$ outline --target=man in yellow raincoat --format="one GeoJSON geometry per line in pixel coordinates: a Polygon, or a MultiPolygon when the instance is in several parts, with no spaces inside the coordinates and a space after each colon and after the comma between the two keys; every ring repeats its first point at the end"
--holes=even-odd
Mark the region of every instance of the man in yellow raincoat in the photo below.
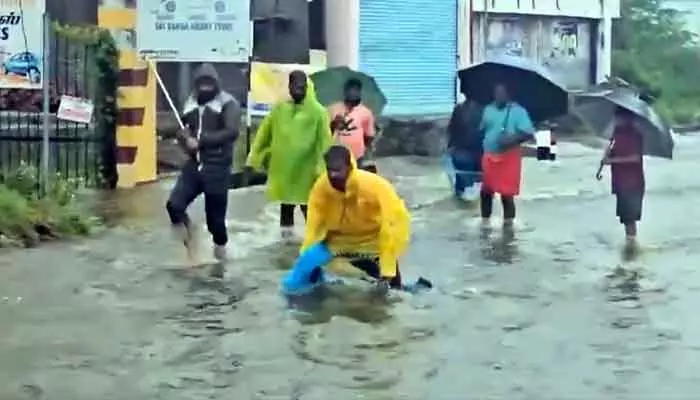
{"type": "Polygon", "coordinates": [[[398,289],[403,287],[397,261],[405,250],[410,240],[410,215],[402,200],[389,181],[378,175],[358,168],[349,150],[341,145],[334,145],[325,155],[327,173],[317,179],[310,194],[306,230],[300,258],[283,283],[289,293],[304,285],[304,280],[313,280],[320,275],[320,268],[329,261],[329,257],[340,256],[348,259],[353,266],[362,270],[371,277],[378,279],[380,284],[398,289]],[[320,244],[328,257],[322,255],[309,257],[308,253],[316,251],[320,244]],[[314,260],[303,262],[304,258],[314,260]],[[299,265],[301,261],[308,265],[299,265]]]}
{"type": "Polygon", "coordinates": [[[247,160],[246,166],[267,172],[267,195],[270,200],[280,202],[280,223],[283,238],[289,238],[294,222],[294,213],[296,206],[300,206],[302,213],[306,216],[309,193],[319,175],[323,173],[323,155],[332,142],[330,126],[325,108],[317,101],[313,84],[303,71],[296,70],[289,73],[289,89],[290,99],[276,104],[258,129],[247,160]]]}

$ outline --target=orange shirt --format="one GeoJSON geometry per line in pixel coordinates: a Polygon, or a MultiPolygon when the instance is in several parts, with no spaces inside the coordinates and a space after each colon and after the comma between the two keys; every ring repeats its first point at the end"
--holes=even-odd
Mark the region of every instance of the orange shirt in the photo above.
{"type": "Polygon", "coordinates": [[[346,120],[352,120],[349,124],[350,130],[338,130],[333,133],[337,141],[350,148],[355,158],[358,159],[364,156],[366,150],[365,145],[365,138],[374,136],[375,132],[375,122],[372,110],[361,104],[349,110],[344,103],[340,102],[332,105],[329,109],[329,114],[331,122],[338,115],[345,116],[346,120]]]}

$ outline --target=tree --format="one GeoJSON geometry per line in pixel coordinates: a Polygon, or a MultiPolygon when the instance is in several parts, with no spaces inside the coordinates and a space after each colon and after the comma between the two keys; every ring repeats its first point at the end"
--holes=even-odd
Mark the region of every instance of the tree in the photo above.
{"type": "Polygon", "coordinates": [[[700,74],[696,71],[700,65],[700,47],[696,36],[686,29],[682,12],[664,7],[662,0],[621,0],[621,18],[613,24],[613,53],[612,64],[613,74],[622,78],[658,99],[656,104],[660,112],[672,122],[681,124],[695,122],[700,116],[696,108],[700,100],[700,74]]]}

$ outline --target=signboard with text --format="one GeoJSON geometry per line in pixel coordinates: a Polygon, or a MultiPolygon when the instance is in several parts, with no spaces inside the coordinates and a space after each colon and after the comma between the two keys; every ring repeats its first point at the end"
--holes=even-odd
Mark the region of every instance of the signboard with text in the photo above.
{"type": "Polygon", "coordinates": [[[43,0],[2,0],[0,4],[0,88],[13,88],[38,89],[42,87],[43,39],[43,32],[42,23],[45,4],[43,0]]]}
{"type": "Polygon", "coordinates": [[[57,118],[60,119],[85,124],[89,124],[91,123],[94,110],[94,105],[90,100],[71,96],[63,95],[61,98],[59,108],[57,114],[57,118]]]}
{"type": "Polygon", "coordinates": [[[139,53],[145,57],[157,61],[202,62],[248,62],[251,51],[250,0],[138,0],[137,5],[136,40],[139,53]]]}

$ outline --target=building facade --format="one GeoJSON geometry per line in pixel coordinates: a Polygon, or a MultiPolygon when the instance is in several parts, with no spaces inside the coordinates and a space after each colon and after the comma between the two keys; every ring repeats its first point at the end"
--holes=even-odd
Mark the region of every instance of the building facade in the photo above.
{"type": "Polygon", "coordinates": [[[465,0],[461,14],[463,26],[470,26],[461,31],[460,63],[463,67],[483,60],[493,53],[505,53],[530,58],[547,67],[572,89],[582,89],[591,84],[602,81],[611,72],[611,48],[612,20],[620,15],[620,0],[465,0]]]}
{"type": "Polygon", "coordinates": [[[444,115],[450,112],[455,102],[456,94],[455,74],[457,67],[458,0],[425,1],[421,0],[325,0],[327,61],[329,66],[345,65],[373,76],[389,100],[384,115],[395,117],[418,115],[444,115]]]}
{"type": "Polygon", "coordinates": [[[580,89],[604,79],[611,71],[611,50],[612,20],[619,17],[621,0],[445,0],[429,2],[418,0],[326,0],[325,15],[327,58],[329,66],[345,65],[372,75],[383,89],[389,101],[385,112],[389,116],[443,114],[449,112],[456,99],[456,71],[483,60],[493,53],[504,52],[534,59],[561,77],[571,89],[580,89]]]}

